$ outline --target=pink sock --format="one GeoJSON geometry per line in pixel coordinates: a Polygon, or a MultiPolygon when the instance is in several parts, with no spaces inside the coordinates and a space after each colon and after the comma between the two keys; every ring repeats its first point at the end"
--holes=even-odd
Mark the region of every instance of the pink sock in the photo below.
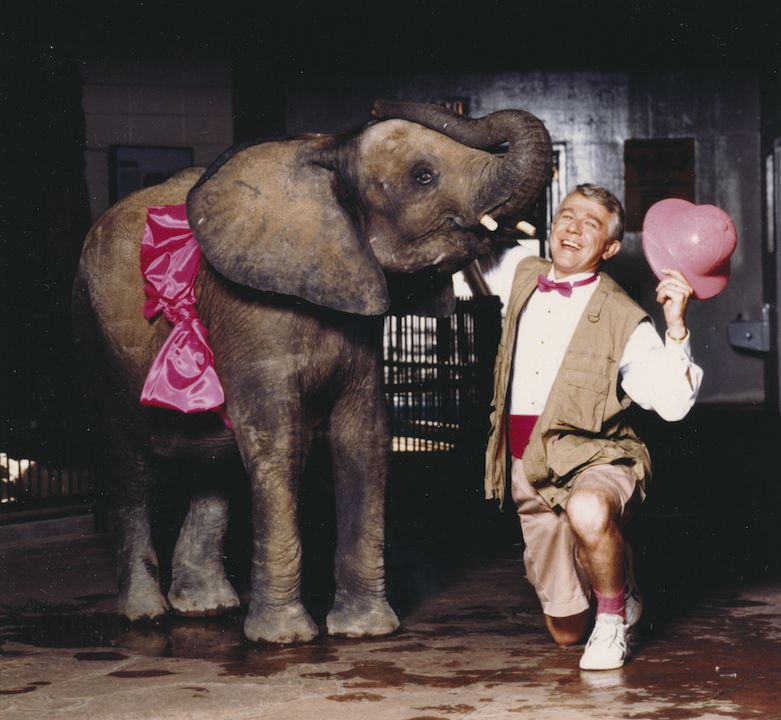
{"type": "Polygon", "coordinates": [[[604,613],[619,615],[626,619],[625,610],[624,594],[623,590],[614,596],[605,596],[594,589],[594,593],[597,599],[596,615],[604,613]]]}

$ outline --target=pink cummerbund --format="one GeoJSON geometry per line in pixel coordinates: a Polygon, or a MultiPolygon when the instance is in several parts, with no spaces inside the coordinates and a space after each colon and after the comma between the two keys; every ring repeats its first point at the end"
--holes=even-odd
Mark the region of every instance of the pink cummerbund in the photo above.
{"type": "Polygon", "coordinates": [[[531,433],[539,416],[535,415],[525,415],[509,414],[508,432],[509,446],[511,454],[514,458],[521,459],[528,444],[531,433]]]}

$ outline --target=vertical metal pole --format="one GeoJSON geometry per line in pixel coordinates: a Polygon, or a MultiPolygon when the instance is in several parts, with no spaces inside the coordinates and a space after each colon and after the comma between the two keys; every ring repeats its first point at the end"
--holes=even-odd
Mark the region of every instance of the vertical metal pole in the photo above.
{"type": "Polygon", "coordinates": [[[774,391],[772,399],[776,412],[781,412],[781,362],[779,358],[779,348],[781,348],[781,325],[778,321],[777,316],[779,305],[779,290],[781,286],[781,253],[779,253],[779,244],[781,244],[781,138],[776,138],[773,147],[772,173],[768,180],[771,185],[767,189],[769,205],[768,210],[768,249],[772,248],[775,259],[775,280],[774,297],[770,299],[771,351],[769,366],[773,368],[775,376],[771,379],[774,391]]]}

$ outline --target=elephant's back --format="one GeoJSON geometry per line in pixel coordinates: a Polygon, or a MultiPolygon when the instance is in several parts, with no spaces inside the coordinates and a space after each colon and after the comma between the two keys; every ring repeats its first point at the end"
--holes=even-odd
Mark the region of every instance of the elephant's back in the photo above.
{"type": "Polygon", "coordinates": [[[138,375],[132,371],[138,365],[144,373],[170,328],[165,322],[149,323],[143,316],[144,294],[140,263],[140,247],[143,237],[148,206],[183,203],[189,190],[203,172],[203,168],[189,168],[178,173],[162,184],[134,192],[107,210],[94,224],[85,239],[78,271],[77,286],[86,294],[97,326],[100,330],[107,348],[131,376],[138,375]]]}

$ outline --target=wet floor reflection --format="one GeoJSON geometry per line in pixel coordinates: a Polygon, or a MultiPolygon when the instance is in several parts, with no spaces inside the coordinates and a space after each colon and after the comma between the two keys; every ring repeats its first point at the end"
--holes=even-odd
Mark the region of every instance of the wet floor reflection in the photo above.
{"type": "MultiPolygon", "coordinates": [[[[391,554],[391,599],[402,620],[402,630],[392,637],[356,640],[324,636],[306,645],[288,647],[249,643],[241,633],[247,605],[226,617],[197,620],[171,616],[156,622],[128,623],[112,612],[115,597],[109,593],[76,594],[62,605],[20,603],[0,614],[0,656],[23,660],[37,648],[61,650],[83,670],[100,673],[125,687],[143,687],[143,683],[170,678],[194,697],[205,695],[203,681],[182,674],[181,659],[206,661],[214,683],[244,680],[271,688],[293,685],[331,703],[364,705],[368,712],[400,694],[439,693],[440,701],[419,702],[407,717],[460,718],[487,703],[500,703],[506,716],[543,717],[552,692],[558,706],[592,719],[607,705],[636,720],[695,720],[704,716],[732,718],[781,717],[781,585],[765,578],[769,592],[751,591],[752,582],[718,584],[714,571],[688,572],[692,550],[676,555],[667,552],[680,536],[655,533],[656,544],[639,542],[636,557],[647,610],[634,637],[632,659],[619,672],[583,673],[576,667],[582,648],[555,648],[545,632],[536,599],[524,579],[519,547],[498,557],[444,560],[431,555],[391,554]],[[401,566],[409,570],[406,586],[397,582],[401,566]]],[[[0,687],[7,698],[34,698],[51,678],[44,674],[0,687]]],[[[312,607],[323,632],[328,596],[321,591],[312,607]]]]}
{"type": "MultiPolygon", "coordinates": [[[[344,690],[331,696],[334,702],[375,702],[383,698],[382,692],[403,688],[459,689],[478,686],[487,692],[517,688],[519,696],[535,688],[554,688],[559,702],[568,707],[591,706],[598,697],[636,709],[635,718],[695,719],[710,704],[730,703],[730,718],[748,718],[778,710],[781,687],[781,617],[761,599],[720,591],[684,619],[655,623],[652,614],[635,634],[632,659],[622,670],[586,674],[576,670],[580,648],[555,648],[542,630],[533,602],[506,598],[505,603],[478,602],[459,609],[443,601],[408,622],[398,636],[359,640],[322,637],[307,645],[288,647],[248,643],[242,636],[243,613],[203,621],[171,617],[158,622],[131,624],[108,612],[85,613],[83,606],[13,612],[0,619],[0,640],[45,648],[74,648],[73,658],[84,663],[113,663],[134,657],[203,659],[219,665],[222,677],[273,678],[293,671],[303,681],[333,681],[344,690]]],[[[163,667],[113,670],[109,675],[130,680],[164,676],[175,672],[163,667]]],[[[426,709],[446,715],[466,711],[431,705],[426,709]]],[[[37,686],[29,684],[6,691],[20,694],[33,692],[37,686]]],[[[534,709],[519,699],[517,712],[534,709]]]]}

